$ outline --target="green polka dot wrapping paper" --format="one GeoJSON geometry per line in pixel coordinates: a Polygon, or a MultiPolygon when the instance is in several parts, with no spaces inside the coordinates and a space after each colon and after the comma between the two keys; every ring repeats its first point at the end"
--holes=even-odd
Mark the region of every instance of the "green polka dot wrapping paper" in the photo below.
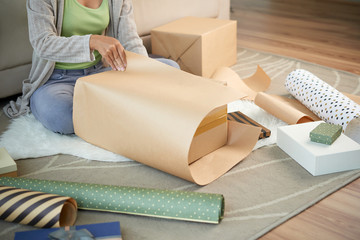
{"type": "Polygon", "coordinates": [[[121,213],[128,214],[180,220],[217,224],[219,224],[224,214],[224,199],[223,195],[219,194],[179,191],[157,189],[121,186],[106,185],[82,183],[59,181],[30,179],[26,178],[18,178],[4,177],[0,179],[0,185],[15,187],[61,195],[68,196],[76,200],[79,209],[121,213]]]}
{"type": "MultiPolygon", "coordinates": [[[[360,105],[353,101],[349,98],[310,72],[302,69],[296,69],[288,75],[285,82],[285,86],[292,96],[293,96],[325,122],[342,126],[344,132],[352,120],[357,126],[360,126],[360,105]]],[[[358,127],[354,127],[359,135],[360,128],[358,127]]]]}

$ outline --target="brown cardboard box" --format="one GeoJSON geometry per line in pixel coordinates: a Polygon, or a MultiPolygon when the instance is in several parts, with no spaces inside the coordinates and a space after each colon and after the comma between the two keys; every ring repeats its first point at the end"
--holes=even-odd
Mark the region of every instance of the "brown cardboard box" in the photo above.
{"type": "Polygon", "coordinates": [[[227,104],[210,112],[202,121],[196,131],[193,138],[189,152],[189,164],[193,163],[198,159],[215,150],[223,146],[227,143],[227,131],[228,133],[227,124],[227,104]]]}
{"type": "Polygon", "coordinates": [[[10,156],[8,153],[5,148],[0,148],[0,177],[16,177],[17,175],[17,166],[15,162],[10,156]]]}
{"type": "Polygon", "coordinates": [[[193,75],[161,63],[155,60],[129,52],[127,54],[128,66],[126,72],[109,71],[80,78],[75,85],[73,118],[75,133],[84,140],[100,147],[163,171],[201,185],[207,184],[219,177],[230,169],[251,152],[258,138],[260,129],[236,123],[226,124],[226,104],[243,97],[232,89],[205,78],[193,75]],[[200,157],[210,151],[206,156],[200,157]],[[201,146],[206,146],[205,151],[201,146]]]}
{"type": "Polygon", "coordinates": [[[186,17],[156,28],[151,31],[152,53],[158,55],[174,60],[179,64],[182,70],[201,76],[207,77],[211,77],[217,68],[221,67],[230,66],[236,63],[237,55],[237,38],[236,40],[237,25],[236,21],[220,19],[191,17],[186,17]]]}

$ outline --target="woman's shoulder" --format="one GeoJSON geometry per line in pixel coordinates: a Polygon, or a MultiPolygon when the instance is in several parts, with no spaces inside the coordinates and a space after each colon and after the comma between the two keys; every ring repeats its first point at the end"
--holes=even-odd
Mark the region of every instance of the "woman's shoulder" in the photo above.
{"type": "Polygon", "coordinates": [[[28,6],[39,6],[46,7],[44,6],[56,8],[56,6],[64,2],[64,0],[27,0],[28,6]]]}

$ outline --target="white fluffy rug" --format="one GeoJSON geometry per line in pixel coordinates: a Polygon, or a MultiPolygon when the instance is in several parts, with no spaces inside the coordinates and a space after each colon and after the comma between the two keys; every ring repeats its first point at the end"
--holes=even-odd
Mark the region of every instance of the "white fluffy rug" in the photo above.
{"type": "MultiPolygon", "coordinates": [[[[30,114],[12,120],[7,130],[0,136],[0,147],[5,147],[12,158],[16,160],[20,159],[33,158],[48,156],[59,154],[67,154],[91,160],[119,162],[120,161],[131,161],[130,159],[95,146],[88,143],[74,135],[62,135],[51,132],[45,128],[30,114]]],[[[254,149],[267,145],[272,144],[276,142],[276,130],[278,126],[286,125],[287,124],[269,114],[257,106],[252,102],[239,100],[228,105],[228,112],[240,111],[261,124],[271,130],[271,137],[259,140],[254,149]]]]}

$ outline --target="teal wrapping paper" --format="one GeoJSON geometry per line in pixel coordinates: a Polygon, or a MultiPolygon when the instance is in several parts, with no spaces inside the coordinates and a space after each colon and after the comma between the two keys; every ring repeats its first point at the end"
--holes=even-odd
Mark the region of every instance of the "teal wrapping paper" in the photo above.
{"type": "Polygon", "coordinates": [[[106,185],[82,183],[59,181],[22,178],[2,177],[0,180],[0,185],[9,186],[67,196],[75,199],[78,205],[78,209],[113,212],[154,217],[189,221],[218,224],[224,216],[224,198],[222,194],[203,193],[145,188],[121,186],[106,185]]]}

